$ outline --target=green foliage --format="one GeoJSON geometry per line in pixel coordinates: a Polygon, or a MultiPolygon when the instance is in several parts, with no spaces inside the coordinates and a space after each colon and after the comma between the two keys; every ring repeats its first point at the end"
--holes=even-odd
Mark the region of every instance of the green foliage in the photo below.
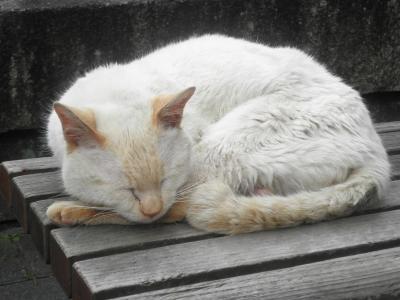
{"type": "Polygon", "coordinates": [[[4,241],[14,243],[19,241],[21,237],[22,236],[18,233],[14,233],[16,234],[0,234],[0,241],[4,241]]]}

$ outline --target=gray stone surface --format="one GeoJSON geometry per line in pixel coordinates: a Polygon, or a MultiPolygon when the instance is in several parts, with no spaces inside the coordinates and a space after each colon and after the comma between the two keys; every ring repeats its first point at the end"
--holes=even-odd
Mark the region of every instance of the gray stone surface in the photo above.
{"type": "Polygon", "coordinates": [[[0,299],[4,300],[47,299],[57,300],[60,299],[67,299],[63,291],[60,286],[52,275],[50,266],[46,265],[35,248],[29,235],[22,233],[22,229],[15,223],[8,222],[4,223],[0,218],[0,299]]]}
{"type": "Polygon", "coordinates": [[[0,299],[5,300],[62,300],[67,300],[68,298],[61,289],[54,277],[50,276],[51,277],[41,278],[34,281],[25,281],[16,283],[9,285],[0,286],[0,299]]]}
{"type": "Polygon", "coordinates": [[[338,1],[330,0],[309,1],[293,0],[268,1],[262,0],[185,0],[162,1],[158,0],[125,0],[103,1],[96,0],[74,1],[4,1],[0,2],[0,97],[1,101],[0,132],[13,129],[36,128],[43,124],[42,117],[51,102],[81,74],[97,65],[109,62],[125,62],[148,52],[171,41],[202,33],[217,32],[261,41],[274,45],[291,45],[296,46],[315,56],[332,70],[363,93],[386,90],[399,90],[400,66],[400,3],[394,0],[377,1],[373,0],[338,1]]]}
{"type": "Polygon", "coordinates": [[[50,276],[52,272],[50,266],[45,264],[36,249],[29,235],[22,233],[22,229],[19,227],[4,228],[6,225],[0,225],[0,263],[1,267],[0,278],[0,285],[8,285],[16,282],[27,281],[50,276]]]}

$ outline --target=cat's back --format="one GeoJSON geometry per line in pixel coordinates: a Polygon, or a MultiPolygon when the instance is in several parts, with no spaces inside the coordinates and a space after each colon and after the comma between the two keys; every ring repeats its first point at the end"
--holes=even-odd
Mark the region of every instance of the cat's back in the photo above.
{"type": "Polygon", "coordinates": [[[182,88],[193,85],[198,87],[197,94],[203,92],[203,87],[207,87],[207,93],[214,96],[223,93],[226,97],[250,98],[271,93],[280,90],[287,92],[294,91],[298,94],[303,92],[308,93],[311,86],[318,93],[322,92],[345,94],[349,92],[351,88],[342,83],[340,79],[327,71],[325,67],[301,50],[290,47],[272,47],[259,43],[236,38],[213,34],[192,38],[184,41],[173,43],[150,54],[137,61],[132,63],[131,67],[136,68],[141,65],[152,71],[155,76],[153,80],[167,78],[176,83],[182,88]]]}
{"type": "MultiPolygon", "coordinates": [[[[269,47],[269,46],[245,40],[216,34],[205,35],[170,44],[142,58],[140,63],[148,65],[162,72],[169,72],[171,75],[184,78],[200,78],[203,76],[214,77],[218,76],[222,79],[232,79],[247,75],[251,72],[253,78],[258,78],[264,76],[265,80],[272,76],[276,75],[279,70],[288,67],[288,63],[296,61],[301,64],[303,62],[308,63],[313,62],[304,53],[296,49],[288,47],[278,48],[269,47]]],[[[250,77],[241,78],[242,80],[250,77]]]]}

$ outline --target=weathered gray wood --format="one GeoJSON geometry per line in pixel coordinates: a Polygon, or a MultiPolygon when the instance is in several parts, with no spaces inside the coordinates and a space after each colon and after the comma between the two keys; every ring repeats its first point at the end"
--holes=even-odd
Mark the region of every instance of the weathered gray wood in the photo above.
{"type": "Polygon", "coordinates": [[[396,131],[400,131],[400,121],[395,121],[391,122],[383,122],[375,124],[374,125],[376,130],[379,134],[387,132],[396,131]]]}
{"type": "Polygon", "coordinates": [[[34,243],[37,248],[38,252],[42,255],[46,263],[48,263],[50,255],[49,252],[49,240],[50,230],[58,227],[50,221],[46,214],[47,207],[56,201],[65,201],[71,198],[67,197],[65,198],[54,198],[43,200],[37,201],[30,204],[29,216],[30,224],[29,229],[34,243]]]}
{"type": "Polygon", "coordinates": [[[12,178],[22,175],[26,175],[36,173],[40,173],[54,171],[59,167],[56,161],[53,157],[41,157],[43,158],[38,158],[18,160],[12,161],[2,162],[0,165],[0,192],[2,195],[7,207],[10,207],[11,203],[11,182],[12,178]]]}
{"type": "Polygon", "coordinates": [[[400,299],[400,248],[388,249],[334,259],[272,271],[186,285],[118,298],[118,300],[149,299],[233,299],[262,299],[281,300],[304,299],[322,299],[327,300],[350,299],[400,299]]]}
{"type": "Polygon", "coordinates": [[[384,145],[386,150],[388,154],[395,154],[400,152],[400,131],[395,131],[391,132],[387,132],[383,133],[380,135],[382,140],[383,145],[384,145]]]}
{"type": "Polygon", "coordinates": [[[400,155],[398,154],[396,155],[390,155],[389,157],[389,161],[391,165],[392,171],[392,175],[391,173],[392,180],[396,180],[400,179],[400,155]]]}
{"type": "MultiPolygon", "coordinates": [[[[53,266],[54,271],[65,291],[70,294],[70,281],[71,267],[72,263],[79,260],[98,256],[109,253],[114,253],[127,251],[136,247],[135,242],[129,239],[124,240],[117,236],[113,243],[105,243],[97,237],[103,234],[108,238],[114,238],[112,229],[103,231],[103,228],[94,227],[86,228],[89,234],[81,237],[75,235],[75,230],[73,231],[69,228],[64,228],[56,230],[58,236],[57,240],[52,242],[55,248],[53,252],[58,255],[52,261],[63,262],[53,266]],[[118,240],[126,242],[124,245],[118,244],[118,240]],[[93,235],[91,233],[92,230],[98,233],[93,235]],[[67,249],[66,252],[60,251],[60,249],[67,249]]],[[[48,205],[54,201],[54,199],[41,203],[37,210],[36,216],[31,223],[35,228],[31,230],[33,235],[33,238],[43,256],[48,260],[48,255],[47,248],[49,243],[48,238],[48,233],[52,225],[45,215],[45,211],[48,205]],[[37,216],[42,216],[42,220],[37,216]]],[[[400,204],[398,199],[396,198],[396,194],[400,194],[400,182],[393,182],[388,195],[384,200],[365,208],[366,212],[375,211],[389,210],[398,208],[400,204]]],[[[176,237],[178,243],[180,238],[179,233],[176,237]]],[[[197,233],[192,237],[197,239],[197,233]]],[[[77,231],[83,228],[76,228],[77,231]]],[[[198,238],[203,238],[200,234],[198,238]]],[[[190,238],[188,235],[186,238],[190,238]]]]}
{"type": "Polygon", "coordinates": [[[142,251],[113,255],[76,262],[73,266],[72,281],[73,299],[102,299],[186,284],[285,267],[346,255],[350,255],[363,251],[369,251],[392,246],[400,245],[400,210],[391,211],[354,217],[294,228],[234,236],[221,237],[183,244],[174,245],[142,251]]]}
{"type": "Polygon", "coordinates": [[[385,211],[397,209],[400,209],[400,180],[396,180],[398,181],[392,181],[386,194],[383,199],[371,203],[366,206],[361,208],[356,214],[363,214],[368,213],[385,211]]]}
{"type": "MultiPolygon", "coordinates": [[[[62,228],[52,231],[51,252],[51,260],[53,262],[53,271],[66,292],[70,295],[71,291],[70,277],[72,265],[75,261],[107,255],[113,253],[118,253],[126,252],[133,249],[140,249],[197,239],[201,239],[209,237],[206,233],[202,233],[196,230],[190,229],[186,224],[180,224],[173,227],[160,227],[150,228],[146,226],[138,228],[110,226],[94,227],[90,227],[62,228]]],[[[396,181],[391,183],[388,195],[384,199],[364,208],[358,213],[373,212],[389,210],[400,208],[400,181],[396,181]]],[[[47,204],[43,203],[42,207],[43,215],[47,204]]],[[[37,204],[44,201],[34,203],[37,204]]],[[[44,217],[46,221],[48,217],[44,217]]]]}
{"type": "Polygon", "coordinates": [[[62,183],[60,171],[52,171],[54,172],[40,173],[14,177],[13,179],[12,188],[13,190],[12,195],[12,209],[18,220],[25,232],[29,232],[29,219],[28,214],[29,204],[35,201],[46,199],[46,198],[63,196],[64,189],[62,183]]]}
{"type": "Polygon", "coordinates": [[[193,228],[186,224],[155,224],[141,226],[137,225],[133,226],[120,226],[116,225],[62,228],[56,229],[51,231],[50,244],[50,258],[54,274],[67,294],[71,296],[71,282],[72,264],[77,261],[97,257],[136,250],[145,249],[203,239],[214,237],[215,235],[200,231],[193,228]]]}

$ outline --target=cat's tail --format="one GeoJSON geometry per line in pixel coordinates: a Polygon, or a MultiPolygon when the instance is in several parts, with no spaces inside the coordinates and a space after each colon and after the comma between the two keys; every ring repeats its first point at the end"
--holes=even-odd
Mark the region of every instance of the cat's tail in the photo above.
{"type": "Polygon", "coordinates": [[[206,183],[198,187],[191,197],[187,217],[188,222],[200,229],[212,232],[228,234],[233,234],[293,226],[303,223],[311,223],[345,216],[349,215],[372,200],[381,196],[389,180],[388,172],[379,172],[365,168],[353,172],[345,182],[327,187],[317,191],[296,193],[288,196],[269,195],[263,196],[244,196],[235,194],[229,186],[221,182],[206,183]]]}

